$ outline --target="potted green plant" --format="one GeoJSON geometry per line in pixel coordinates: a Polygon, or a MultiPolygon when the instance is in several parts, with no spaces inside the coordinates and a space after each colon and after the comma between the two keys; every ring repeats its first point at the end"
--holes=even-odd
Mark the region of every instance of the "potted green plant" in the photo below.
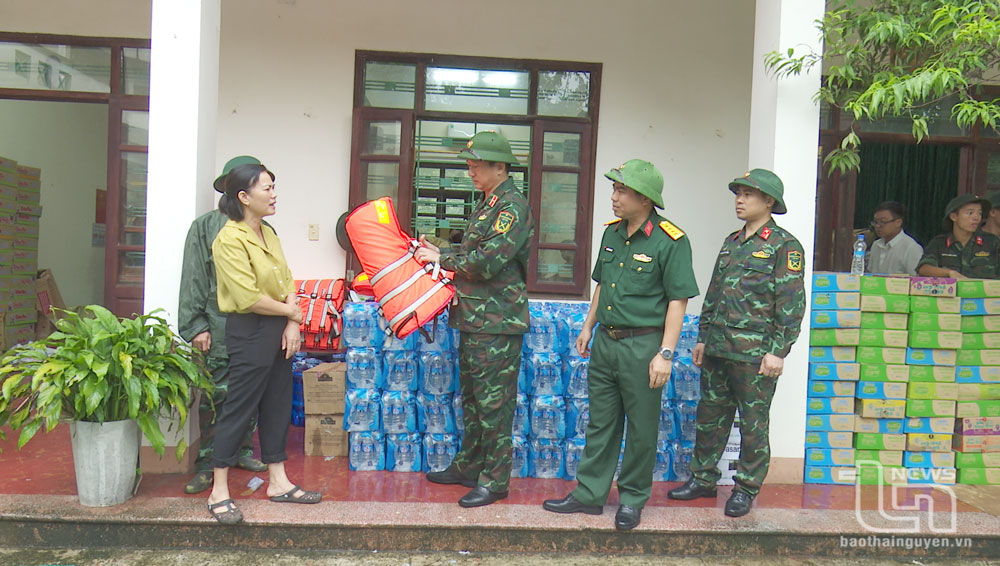
{"type": "MultiPolygon", "coordinates": [[[[14,347],[0,359],[0,423],[20,432],[18,448],[23,447],[43,426],[49,432],[62,420],[70,420],[78,492],[81,504],[93,506],[114,505],[130,499],[134,489],[141,430],[159,455],[163,455],[165,440],[157,418],[177,414],[182,427],[199,389],[211,395],[214,383],[199,361],[200,353],[178,338],[164,319],[153,313],[122,320],[102,306],[89,305],[82,314],[58,309],[57,330],[44,339],[14,347]]],[[[186,445],[177,446],[177,457],[181,459],[186,445]]]]}

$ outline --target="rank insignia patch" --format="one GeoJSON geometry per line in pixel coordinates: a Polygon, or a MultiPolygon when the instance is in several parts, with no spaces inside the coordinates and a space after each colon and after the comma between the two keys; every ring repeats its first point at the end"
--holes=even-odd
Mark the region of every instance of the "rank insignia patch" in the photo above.
{"type": "Polygon", "coordinates": [[[609,221],[604,224],[606,226],[614,224],[619,222],[623,219],[619,218],[616,218],[616,219],[609,221]]]}
{"type": "Polygon", "coordinates": [[[987,257],[991,254],[987,251],[981,251],[974,253],[975,257],[987,257]]]}
{"type": "Polygon", "coordinates": [[[652,262],[653,258],[644,254],[633,254],[633,259],[640,262],[647,263],[652,262]]]}
{"type": "Polygon", "coordinates": [[[683,236],[684,232],[667,220],[663,220],[658,224],[661,228],[671,239],[676,240],[683,236]]]}
{"type": "Polygon", "coordinates": [[[787,255],[787,267],[789,271],[798,272],[802,270],[802,253],[798,251],[789,251],[787,255]]]}
{"type": "Polygon", "coordinates": [[[510,211],[501,211],[496,219],[494,226],[494,230],[499,233],[506,233],[513,226],[514,216],[510,211]]]}
{"type": "Polygon", "coordinates": [[[493,207],[496,203],[498,199],[499,198],[495,195],[493,195],[490,200],[488,204],[488,206],[493,207]]]}
{"type": "Polygon", "coordinates": [[[771,234],[772,230],[768,227],[765,226],[762,230],[761,229],[760,236],[765,240],[767,240],[771,234]]]}

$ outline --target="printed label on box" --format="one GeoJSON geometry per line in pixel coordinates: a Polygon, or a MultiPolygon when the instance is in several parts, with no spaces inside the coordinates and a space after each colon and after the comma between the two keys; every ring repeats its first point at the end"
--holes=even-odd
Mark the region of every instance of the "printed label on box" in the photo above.
{"type": "Polygon", "coordinates": [[[909,381],[910,366],[902,365],[876,364],[859,364],[859,379],[866,381],[881,381],[904,382],[909,381]]]}
{"type": "Polygon", "coordinates": [[[812,288],[814,291],[833,292],[851,291],[856,292],[860,290],[860,276],[847,273],[821,272],[813,272],[812,288]]]}
{"type": "Polygon", "coordinates": [[[993,383],[1000,382],[1000,366],[958,366],[956,369],[956,382],[961,383],[993,383]]]}
{"type": "Polygon", "coordinates": [[[906,433],[907,443],[907,450],[921,452],[951,452],[952,440],[952,434],[906,433]]]}
{"type": "Polygon", "coordinates": [[[854,363],[811,363],[809,366],[809,379],[833,381],[840,380],[848,380],[855,381],[859,379],[860,369],[860,364],[854,363]]]}
{"type": "Polygon", "coordinates": [[[856,347],[823,346],[815,347],[811,346],[809,349],[809,362],[852,362],[856,361],[856,347]]]}
{"type": "Polygon", "coordinates": [[[855,463],[866,462],[876,462],[885,466],[901,467],[903,460],[903,450],[855,450],[855,463]]]}
{"type": "Polygon", "coordinates": [[[957,400],[958,396],[958,385],[954,383],[939,383],[913,382],[908,385],[907,396],[908,399],[934,399],[957,400]]]}
{"type": "Polygon", "coordinates": [[[860,399],[906,399],[907,383],[878,382],[863,382],[858,382],[855,396],[860,399]]]}
{"type": "Polygon", "coordinates": [[[889,329],[900,330],[906,330],[908,323],[908,314],[877,312],[865,312],[861,311],[861,328],[889,329]]]}
{"type": "Polygon", "coordinates": [[[1000,417],[1000,401],[992,400],[981,400],[979,401],[960,401],[956,402],[955,416],[960,418],[975,417],[1000,417]]]}
{"type": "Polygon", "coordinates": [[[810,381],[808,384],[809,389],[808,394],[811,397],[854,397],[856,382],[850,381],[810,381]]]}
{"type": "Polygon", "coordinates": [[[895,434],[900,434],[904,433],[904,419],[880,418],[872,418],[856,417],[854,432],[859,433],[872,433],[895,434]]]}
{"type": "Polygon", "coordinates": [[[857,328],[861,326],[861,315],[860,311],[841,310],[816,310],[811,312],[810,317],[810,326],[813,328],[857,328]]]}
{"type": "Polygon", "coordinates": [[[951,366],[923,366],[915,365],[909,366],[909,382],[954,382],[956,378],[956,368],[951,366]]]}
{"type": "Polygon", "coordinates": [[[957,350],[937,349],[913,348],[906,348],[905,363],[913,365],[928,365],[951,366],[956,365],[957,359],[957,350]]]}
{"type": "Polygon", "coordinates": [[[901,295],[864,295],[860,297],[860,310],[867,312],[900,313],[906,313],[910,312],[910,297],[901,295]]]}
{"type": "Polygon", "coordinates": [[[905,417],[906,409],[906,401],[901,399],[857,399],[856,404],[856,413],[863,418],[892,419],[901,419],[905,417]]]}
{"type": "Polygon", "coordinates": [[[857,349],[857,361],[863,364],[892,364],[901,365],[906,363],[906,348],[886,348],[878,347],[864,346],[857,349]]]}
{"type": "Polygon", "coordinates": [[[913,313],[909,315],[908,324],[908,330],[945,331],[961,331],[962,317],[960,314],[943,314],[921,313],[913,313]]]}
{"type": "Polygon", "coordinates": [[[968,333],[975,332],[1000,332],[1000,315],[988,315],[986,316],[961,316],[961,323],[962,325],[961,330],[968,333]]]}
{"type": "Polygon", "coordinates": [[[956,297],[937,297],[914,296],[909,297],[910,303],[910,312],[916,312],[939,313],[954,313],[956,314],[961,312],[961,305],[960,300],[956,297]]]}
{"type": "Polygon", "coordinates": [[[908,293],[913,296],[928,296],[955,297],[957,292],[956,279],[950,278],[928,277],[918,277],[909,277],[910,288],[908,293]]]}
{"type": "Polygon", "coordinates": [[[854,397],[816,397],[807,399],[807,414],[853,414],[855,401],[854,397]]]}
{"type": "Polygon", "coordinates": [[[854,292],[822,292],[820,293],[813,293],[811,299],[812,308],[818,310],[858,310],[861,305],[861,294],[854,292]]]}

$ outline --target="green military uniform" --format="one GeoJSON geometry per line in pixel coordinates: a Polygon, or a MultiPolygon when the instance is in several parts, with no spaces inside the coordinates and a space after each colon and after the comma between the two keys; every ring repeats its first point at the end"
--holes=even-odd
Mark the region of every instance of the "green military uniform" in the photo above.
{"type": "Polygon", "coordinates": [[[961,244],[950,234],[941,234],[934,237],[924,249],[924,253],[917,266],[928,265],[957,271],[967,277],[974,278],[995,279],[1000,278],[1000,237],[981,231],[976,231],[965,245],[961,244]]]}
{"type": "MultiPolygon", "coordinates": [[[[442,268],[455,272],[456,301],[450,309],[449,324],[461,331],[459,350],[459,366],[465,430],[460,451],[451,466],[466,478],[478,478],[478,483],[494,493],[508,492],[512,460],[511,433],[516,402],[517,375],[520,367],[523,336],[529,329],[529,318],[526,279],[527,264],[534,230],[534,221],[528,201],[509,178],[497,187],[490,196],[481,198],[471,214],[461,244],[441,249],[439,262],[442,268]]],[[[485,132],[476,135],[459,157],[485,161],[516,162],[505,139],[492,132],[485,132]],[[505,153],[488,149],[499,144],[498,138],[507,149],[505,153]]]]}
{"type": "MultiPolygon", "coordinates": [[[[767,473],[770,459],[769,438],[769,411],[778,378],[758,374],[763,356],[769,353],[784,359],[798,336],[805,309],[805,294],[803,281],[804,255],[802,246],[792,234],[780,227],[771,219],[747,239],[742,229],[729,235],[723,243],[703,305],[699,325],[699,342],[705,344],[701,375],[701,397],[697,413],[697,437],[691,467],[694,479],[702,485],[714,486],[721,475],[716,467],[727,443],[735,411],[739,409],[742,437],[740,456],[735,480],[737,489],[755,497],[767,473]]],[[[780,181],[770,171],[754,170],[743,180],[734,181],[730,188],[747,185],[777,197],[773,213],[785,212],[780,181]],[[764,172],[777,182],[777,193],[769,193],[751,175],[762,180],[764,172]]]]}
{"type": "MultiPolygon", "coordinates": [[[[586,433],[586,444],[578,466],[576,487],[571,495],[582,504],[603,506],[607,499],[618,459],[626,415],[628,428],[621,472],[617,481],[620,504],[642,508],[650,496],[655,459],[662,388],[649,388],[649,366],[661,345],[669,302],[699,295],[693,271],[690,241],[684,232],[657,214],[654,210],[633,234],[627,234],[627,222],[613,221],[605,230],[592,277],[600,286],[596,315],[597,321],[588,373],[590,419],[586,433]]],[[[632,188],[628,178],[630,169],[645,167],[655,172],[651,164],[638,160],[632,160],[605,175],[616,181],[624,169],[623,184],[632,188]]],[[[663,178],[656,172],[661,188],[663,178]]]]}

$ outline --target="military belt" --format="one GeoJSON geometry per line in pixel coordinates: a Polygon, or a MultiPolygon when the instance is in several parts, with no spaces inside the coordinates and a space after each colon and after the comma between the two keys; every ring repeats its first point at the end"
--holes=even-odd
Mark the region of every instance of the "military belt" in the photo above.
{"type": "Polygon", "coordinates": [[[608,336],[617,341],[622,339],[635,337],[658,332],[662,332],[663,328],[661,327],[655,327],[613,328],[601,326],[608,335],[608,336]]]}

